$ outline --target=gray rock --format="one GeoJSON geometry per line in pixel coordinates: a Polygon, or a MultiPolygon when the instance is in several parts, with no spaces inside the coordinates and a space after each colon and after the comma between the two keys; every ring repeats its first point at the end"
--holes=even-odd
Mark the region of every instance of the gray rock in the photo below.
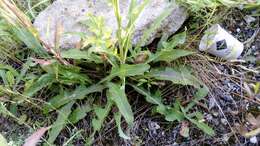
{"type": "MultiPolygon", "coordinates": [[[[86,13],[91,13],[97,16],[103,16],[105,20],[106,25],[112,29],[113,37],[115,35],[117,28],[117,24],[116,19],[114,15],[113,8],[108,4],[106,0],[56,0],[55,2],[39,14],[35,20],[34,25],[39,32],[40,38],[46,43],[52,47],[54,46],[56,29],[58,24],[62,25],[64,33],[60,39],[60,44],[62,48],[69,48],[74,47],[80,40],[79,36],[69,32],[83,32],[88,33],[87,27],[79,23],[87,19],[86,13]]],[[[151,0],[149,6],[148,4],[138,19],[136,24],[136,28],[132,42],[133,44],[137,44],[141,38],[144,32],[166,9],[173,8],[171,13],[161,24],[160,28],[150,35],[147,41],[144,45],[151,43],[155,38],[160,37],[164,33],[170,35],[176,32],[180,28],[187,17],[187,13],[185,9],[179,6],[173,2],[169,2],[169,0],[151,0]]],[[[127,22],[127,18],[126,20],[130,0],[120,0],[120,7],[122,15],[123,25],[125,26],[127,22]]],[[[143,1],[144,0],[139,0],[139,3],[143,1]]]]}

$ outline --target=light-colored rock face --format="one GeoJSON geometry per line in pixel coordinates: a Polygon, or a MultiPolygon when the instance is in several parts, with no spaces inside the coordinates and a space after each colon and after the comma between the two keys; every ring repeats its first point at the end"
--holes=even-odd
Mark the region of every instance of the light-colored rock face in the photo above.
{"type": "MultiPolygon", "coordinates": [[[[98,16],[103,16],[105,20],[106,25],[113,30],[113,37],[117,29],[117,22],[112,7],[108,5],[107,0],[57,0],[45,10],[39,14],[34,23],[34,25],[39,32],[40,37],[44,41],[49,45],[53,47],[54,46],[56,29],[58,24],[63,26],[63,32],[67,34],[62,35],[60,40],[60,44],[62,48],[73,48],[80,40],[79,36],[69,32],[88,32],[86,26],[81,25],[80,21],[81,22],[87,19],[86,13],[91,13],[98,16]]],[[[172,5],[168,0],[151,0],[142,13],[138,19],[136,23],[136,27],[134,35],[132,42],[135,44],[140,40],[142,36],[144,31],[148,29],[153,23],[166,9],[173,8],[173,10],[169,16],[163,21],[159,29],[155,32],[150,35],[145,45],[150,43],[156,38],[161,36],[163,32],[170,35],[177,31],[181,26],[185,20],[187,16],[185,9],[180,7],[176,4],[172,5]]],[[[124,26],[127,22],[127,16],[130,0],[120,0],[120,7],[124,26]]],[[[144,0],[139,0],[140,3],[144,0]]]]}

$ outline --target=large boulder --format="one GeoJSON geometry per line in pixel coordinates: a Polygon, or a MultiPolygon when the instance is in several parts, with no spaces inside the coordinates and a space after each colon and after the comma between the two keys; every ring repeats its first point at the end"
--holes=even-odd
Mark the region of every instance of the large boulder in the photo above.
{"type": "MultiPolygon", "coordinates": [[[[63,32],[66,33],[60,39],[60,46],[63,48],[73,48],[80,41],[80,37],[74,33],[67,33],[70,32],[88,32],[86,26],[83,26],[81,22],[87,19],[87,13],[91,13],[95,15],[102,16],[104,17],[106,25],[111,28],[114,36],[117,29],[117,22],[114,13],[113,8],[107,2],[107,0],[56,0],[55,2],[39,14],[35,20],[34,25],[39,32],[40,38],[46,43],[52,47],[54,46],[55,38],[55,33],[57,29],[58,24],[63,26],[63,32]]],[[[155,38],[159,37],[164,33],[170,35],[176,32],[182,25],[186,19],[187,15],[186,10],[173,2],[174,1],[169,2],[169,0],[151,0],[149,4],[145,8],[138,19],[136,23],[136,27],[134,35],[132,42],[135,44],[140,40],[142,36],[144,31],[148,29],[163,12],[167,9],[173,9],[170,15],[162,21],[161,26],[153,33],[149,34],[148,40],[142,45],[146,45],[152,42],[155,38]]],[[[120,0],[120,5],[121,13],[123,20],[123,25],[126,25],[127,20],[127,16],[129,4],[131,0],[120,0]]],[[[144,0],[138,0],[139,3],[144,0]]]]}

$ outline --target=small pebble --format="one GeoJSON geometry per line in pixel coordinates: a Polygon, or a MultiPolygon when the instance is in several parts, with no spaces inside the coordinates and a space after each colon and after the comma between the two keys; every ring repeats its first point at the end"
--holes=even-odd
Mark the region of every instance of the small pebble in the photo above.
{"type": "MultiPolygon", "coordinates": [[[[249,103],[246,103],[246,106],[245,107],[247,111],[249,109],[249,103]]],[[[247,101],[248,102],[248,101],[247,101]]]]}
{"type": "Polygon", "coordinates": [[[165,136],[165,132],[163,130],[161,133],[162,136],[165,136]]]}
{"type": "Polygon", "coordinates": [[[210,114],[207,114],[205,118],[206,118],[207,121],[211,121],[213,118],[214,117],[210,114]]]}
{"type": "Polygon", "coordinates": [[[222,138],[223,140],[223,141],[227,142],[230,138],[229,134],[224,134],[222,138]]]}
{"type": "Polygon", "coordinates": [[[251,143],[256,144],[258,141],[256,136],[252,137],[251,136],[250,141],[251,143]]]}
{"type": "Polygon", "coordinates": [[[249,24],[256,21],[256,18],[253,17],[249,15],[246,15],[244,18],[244,19],[247,23],[248,24],[249,24]]]}
{"type": "Polygon", "coordinates": [[[213,109],[211,108],[215,107],[215,99],[213,98],[209,98],[209,109],[213,109]]]}
{"type": "Polygon", "coordinates": [[[221,65],[218,65],[218,69],[222,71],[223,69],[224,71],[225,67],[221,65]]]}
{"type": "Polygon", "coordinates": [[[217,112],[213,112],[213,116],[218,117],[219,113],[217,112]]]}
{"type": "Polygon", "coordinates": [[[157,122],[153,122],[151,121],[148,125],[150,130],[156,130],[160,128],[160,127],[157,122]]]}
{"type": "Polygon", "coordinates": [[[225,96],[224,97],[223,99],[228,102],[234,101],[233,100],[233,99],[231,95],[230,94],[225,96]]]}
{"type": "Polygon", "coordinates": [[[236,31],[237,32],[239,33],[241,31],[240,28],[237,28],[236,31]]]}
{"type": "Polygon", "coordinates": [[[220,99],[219,102],[220,105],[225,106],[226,105],[226,101],[220,99]]]}
{"type": "Polygon", "coordinates": [[[222,124],[227,125],[228,123],[226,119],[222,118],[221,121],[222,124]]]}
{"type": "Polygon", "coordinates": [[[14,143],[15,142],[12,141],[8,142],[8,145],[14,145],[14,143]]]}
{"type": "Polygon", "coordinates": [[[217,119],[213,120],[212,121],[213,125],[214,125],[218,126],[220,123],[221,122],[217,119]]]}
{"type": "Polygon", "coordinates": [[[231,114],[235,116],[239,114],[239,111],[230,111],[231,114]]]}
{"type": "Polygon", "coordinates": [[[230,80],[229,79],[225,79],[224,82],[224,84],[226,84],[230,83],[230,80]]]}

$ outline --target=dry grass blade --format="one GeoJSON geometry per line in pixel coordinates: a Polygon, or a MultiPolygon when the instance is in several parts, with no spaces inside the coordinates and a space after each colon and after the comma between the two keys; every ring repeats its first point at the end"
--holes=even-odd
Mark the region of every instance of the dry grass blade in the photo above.
{"type": "Polygon", "coordinates": [[[36,146],[38,142],[39,142],[41,138],[44,134],[50,127],[44,127],[42,128],[41,128],[34,133],[29,137],[27,138],[24,145],[22,146],[36,146]]]}
{"type": "Polygon", "coordinates": [[[60,40],[62,36],[63,30],[64,29],[62,24],[60,23],[62,22],[58,22],[56,25],[55,36],[55,50],[58,51],[60,50],[58,50],[60,46],[59,47],[60,43],[60,40]]]}
{"type": "Polygon", "coordinates": [[[252,98],[253,98],[254,95],[248,84],[245,82],[244,85],[245,90],[249,97],[252,98]]]}
{"type": "Polygon", "coordinates": [[[254,136],[258,135],[260,132],[260,128],[258,128],[256,129],[244,134],[244,136],[248,138],[254,136]]]}
{"type": "Polygon", "coordinates": [[[0,2],[0,6],[1,10],[0,8],[1,16],[3,16],[7,21],[8,19],[8,22],[15,26],[17,26],[17,23],[26,28],[32,28],[33,26],[31,22],[28,18],[22,11],[18,9],[13,1],[5,0],[1,0],[0,2]]]}
{"type": "Polygon", "coordinates": [[[46,50],[48,52],[52,53],[56,59],[65,65],[68,65],[69,63],[61,58],[60,54],[58,53],[46,43],[39,38],[37,32],[33,26],[33,25],[28,17],[17,7],[13,1],[5,0],[1,0],[0,3],[0,16],[1,16],[9,23],[14,27],[17,28],[24,28],[28,30],[38,41],[42,43],[42,44],[46,50]]]}

